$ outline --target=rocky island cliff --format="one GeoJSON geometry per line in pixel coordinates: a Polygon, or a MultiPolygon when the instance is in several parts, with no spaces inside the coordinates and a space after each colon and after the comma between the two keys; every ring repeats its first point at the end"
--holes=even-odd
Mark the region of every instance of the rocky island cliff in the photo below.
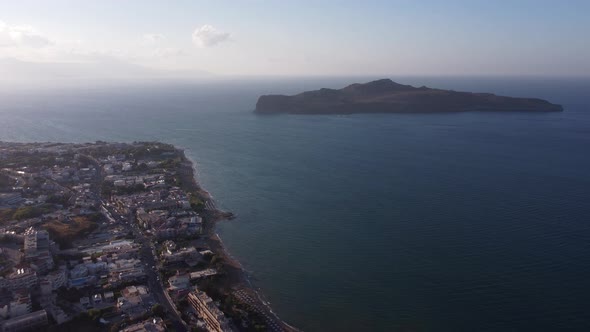
{"type": "Polygon", "coordinates": [[[382,79],[363,84],[355,83],[339,90],[323,88],[318,90],[304,92],[293,96],[281,95],[264,95],[258,98],[255,112],[262,114],[276,114],[280,113],[303,114],[342,114],[365,113],[426,113],[480,111],[518,111],[547,112],[564,111],[561,105],[553,104],[545,100],[533,98],[520,98],[500,96],[488,93],[476,93],[437,89],[399,84],[389,79],[382,79]]]}

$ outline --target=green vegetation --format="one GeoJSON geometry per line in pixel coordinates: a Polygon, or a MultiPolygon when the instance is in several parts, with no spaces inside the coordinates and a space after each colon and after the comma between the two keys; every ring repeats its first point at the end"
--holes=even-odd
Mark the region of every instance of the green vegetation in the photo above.
{"type": "Polygon", "coordinates": [[[72,218],[70,222],[61,222],[57,220],[53,220],[45,224],[45,227],[55,242],[59,244],[62,249],[68,248],[72,248],[72,242],[76,239],[84,236],[96,229],[97,225],[94,220],[93,222],[94,216],[78,216],[73,218],[72,218]]]}
{"type": "Polygon", "coordinates": [[[136,165],[135,170],[136,172],[140,172],[143,173],[148,171],[148,166],[144,163],[140,163],[136,165]]]}
{"type": "Polygon", "coordinates": [[[39,206],[30,206],[20,207],[16,210],[12,216],[13,219],[21,220],[26,219],[33,218],[43,215],[41,214],[51,213],[52,209],[51,205],[46,204],[39,206]]]}
{"type": "Polygon", "coordinates": [[[217,255],[213,255],[210,262],[211,265],[215,265],[216,266],[223,262],[223,258],[221,256],[217,255]]]}
{"type": "Polygon", "coordinates": [[[170,169],[175,169],[179,167],[181,163],[180,158],[175,158],[173,159],[169,158],[171,159],[167,159],[164,161],[159,165],[161,168],[170,169]]]}
{"type": "Polygon", "coordinates": [[[96,317],[90,315],[89,313],[83,312],[70,321],[66,323],[62,324],[58,326],[52,326],[48,328],[48,331],[71,332],[86,331],[91,332],[95,332],[104,331],[104,327],[98,322],[96,317]]]}
{"type": "Polygon", "coordinates": [[[99,213],[93,213],[95,214],[90,214],[86,216],[90,221],[97,223],[103,220],[104,218],[103,214],[99,213]]]}
{"type": "Polygon", "coordinates": [[[54,204],[58,204],[64,206],[66,206],[67,205],[71,195],[49,195],[46,201],[48,203],[54,204]]]}
{"type": "Polygon", "coordinates": [[[158,160],[163,159],[163,155],[167,153],[174,153],[175,149],[173,145],[157,142],[134,142],[131,145],[114,147],[105,142],[97,141],[96,144],[105,146],[92,146],[86,153],[98,158],[103,158],[107,156],[121,154],[128,155],[136,159],[147,159],[158,160]]]}
{"type": "Polygon", "coordinates": [[[125,321],[121,321],[114,324],[110,327],[109,331],[116,332],[120,331],[125,323],[125,321]]]}
{"type": "Polygon", "coordinates": [[[205,208],[205,203],[200,199],[194,195],[191,195],[189,200],[191,208],[196,212],[202,212],[205,208]]]}
{"type": "Polygon", "coordinates": [[[4,258],[0,258],[0,276],[5,277],[12,273],[12,269],[13,265],[11,262],[4,258]]]}
{"type": "Polygon", "coordinates": [[[91,309],[87,312],[91,320],[94,321],[98,320],[101,316],[101,311],[97,309],[91,309]]]}
{"type": "Polygon", "coordinates": [[[146,189],[144,185],[142,184],[135,184],[135,185],[127,187],[116,188],[115,191],[119,194],[127,195],[139,192],[145,191],[146,189]]]}
{"type": "Polygon", "coordinates": [[[23,151],[19,151],[21,152],[16,152],[10,155],[7,159],[3,160],[3,164],[12,167],[10,168],[26,167],[30,170],[34,170],[43,167],[52,167],[55,165],[64,165],[68,163],[73,159],[73,154],[68,153],[60,156],[60,161],[57,161],[55,155],[51,153],[43,152],[35,152],[31,153],[23,151]]]}
{"type": "Polygon", "coordinates": [[[5,222],[13,219],[13,214],[14,216],[15,209],[6,208],[4,209],[0,209],[0,223],[3,222],[5,222]]]}
{"type": "Polygon", "coordinates": [[[113,184],[105,181],[103,181],[101,185],[101,191],[103,195],[109,196],[111,195],[115,192],[115,188],[113,184]]]}
{"type": "Polygon", "coordinates": [[[151,309],[152,314],[159,317],[164,317],[165,315],[165,311],[162,305],[160,304],[154,304],[151,309]]]}
{"type": "Polygon", "coordinates": [[[13,180],[8,176],[4,174],[0,174],[0,188],[5,187],[10,187],[14,185],[15,181],[13,180]]]}
{"type": "Polygon", "coordinates": [[[85,293],[81,290],[75,288],[69,289],[68,289],[64,286],[63,286],[57,290],[57,294],[59,298],[63,299],[70,302],[78,302],[80,298],[80,297],[85,296],[85,293]]]}
{"type": "Polygon", "coordinates": [[[135,193],[144,191],[146,190],[144,185],[142,184],[138,184],[128,187],[116,187],[111,183],[105,181],[105,182],[102,183],[101,190],[102,194],[107,196],[115,194],[127,195],[135,193]]]}

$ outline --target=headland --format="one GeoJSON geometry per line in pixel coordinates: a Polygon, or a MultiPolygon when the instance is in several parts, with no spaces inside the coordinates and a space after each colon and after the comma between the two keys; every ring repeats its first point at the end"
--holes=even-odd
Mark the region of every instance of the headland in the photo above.
{"type": "Polygon", "coordinates": [[[277,317],[252,285],[238,261],[228,254],[215,231],[215,222],[233,218],[233,214],[218,209],[210,194],[200,186],[195,177],[194,163],[186,157],[184,151],[169,144],[155,142],[114,143],[98,141],[84,144],[54,143],[18,143],[0,142],[0,222],[3,228],[0,238],[0,250],[12,253],[1,269],[2,293],[29,303],[31,309],[18,315],[12,315],[1,323],[3,329],[12,329],[26,323],[29,328],[50,330],[121,331],[151,330],[156,331],[298,331],[277,317]]]}

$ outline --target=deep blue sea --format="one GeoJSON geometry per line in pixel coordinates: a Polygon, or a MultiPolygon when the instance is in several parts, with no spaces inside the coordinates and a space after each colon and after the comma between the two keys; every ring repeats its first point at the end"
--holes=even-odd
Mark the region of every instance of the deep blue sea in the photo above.
{"type": "Polygon", "coordinates": [[[403,84],[541,98],[565,105],[564,113],[501,113],[391,114],[338,116],[257,116],[251,112],[260,93],[290,93],[327,86],[337,88],[362,79],[328,78],[217,80],[213,82],[119,83],[113,86],[89,85],[33,91],[0,91],[0,141],[114,141],[159,140],[182,146],[197,163],[199,180],[221,207],[237,214],[237,219],[219,224],[218,231],[231,254],[238,258],[279,315],[288,322],[307,331],[590,331],[590,79],[391,77],[403,84]]]}

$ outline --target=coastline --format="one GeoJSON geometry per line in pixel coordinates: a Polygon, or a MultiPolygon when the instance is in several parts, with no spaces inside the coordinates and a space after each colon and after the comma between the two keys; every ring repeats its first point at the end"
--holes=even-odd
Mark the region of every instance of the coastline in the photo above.
{"type": "Polygon", "coordinates": [[[223,264],[223,268],[226,279],[223,284],[227,295],[236,291],[246,294],[250,299],[256,301],[251,305],[263,309],[262,315],[270,315],[274,321],[278,322],[280,327],[279,331],[301,331],[281,319],[271,308],[268,301],[265,301],[262,293],[255,288],[250,279],[250,277],[241,264],[236,258],[232,256],[224,245],[222,239],[216,232],[216,224],[221,221],[234,219],[234,214],[217,208],[211,194],[200,185],[196,176],[198,172],[195,161],[186,156],[185,149],[174,146],[181,159],[180,172],[180,177],[182,181],[181,187],[188,192],[197,193],[204,199],[206,208],[203,216],[204,224],[204,233],[207,245],[214,254],[220,257],[223,264]]]}

